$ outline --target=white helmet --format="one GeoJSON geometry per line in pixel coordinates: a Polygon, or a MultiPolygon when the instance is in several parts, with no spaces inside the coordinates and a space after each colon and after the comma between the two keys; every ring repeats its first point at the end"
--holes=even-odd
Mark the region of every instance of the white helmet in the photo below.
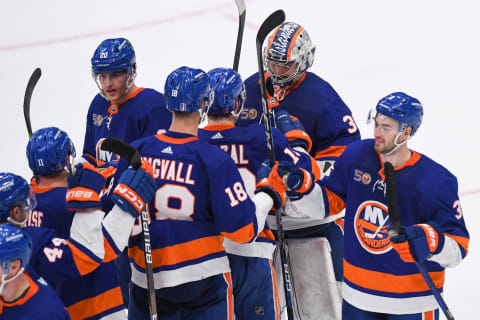
{"type": "Polygon", "coordinates": [[[283,87],[287,86],[299,79],[306,70],[312,66],[314,59],[315,47],[312,43],[309,35],[305,29],[298,24],[293,22],[284,22],[271,33],[264,45],[263,52],[265,68],[272,79],[273,84],[283,87]]]}

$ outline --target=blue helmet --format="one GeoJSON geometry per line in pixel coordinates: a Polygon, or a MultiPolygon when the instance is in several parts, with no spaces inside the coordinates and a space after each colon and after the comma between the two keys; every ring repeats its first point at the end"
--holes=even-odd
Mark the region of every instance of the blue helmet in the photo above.
{"type": "Polygon", "coordinates": [[[129,72],[135,67],[136,61],[135,52],[132,45],[127,39],[121,38],[114,39],[106,39],[97,47],[91,59],[92,73],[94,75],[101,73],[110,73],[125,70],[129,72]]]}
{"type": "Polygon", "coordinates": [[[167,110],[189,113],[187,112],[196,112],[201,110],[203,101],[206,101],[206,111],[207,111],[214,99],[214,93],[210,84],[210,78],[203,70],[190,68],[184,66],[175,70],[169,74],[166,80],[164,90],[164,98],[167,110]]]}
{"type": "Polygon", "coordinates": [[[212,88],[215,93],[215,98],[207,114],[218,115],[220,116],[232,114],[237,118],[243,108],[246,98],[246,90],[240,75],[232,69],[228,68],[216,68],[209,71],[210,81],[212,88]],[[240,108],[234,114],[237,98],[240,98],[240,108]]]}
{"type": "Polygon", "coordinates": [[[396,92],[386,96],[379,101],[376,107],[376,112],[383,114],[400,122],[400,132],[409,126],[412,126],[412,132],[410,136],[414,135],[418,129],[422,121],[423,113],[423,107],[419,100],[402,92],[396,92]]]}
{"type": "Polygon", "coordinates": [[[4,275],[8,274],[11,263],[16,260],[21,260],[21,267],[24,268],[28,265],[32,251],[32,242],[30,238],[26,233],[10,224],[7,223],[0,225],[0,263],[3,269],[4,275]]]}
{"type": "Polygon", "coordinates": [[[4,222],[9,221],[10,213],[10,208],[20,205],[24,207],[25,211],[31,210],[35,207],[36,203],[35,197],[27,181],[21,177],[12,173],[0,173],[0,221],[4,222]]]}
{"type": "Polygon", "coordinates": [[[34,174],[35,175],[43,175],[54,174],[62,171],[67,165],[67,157],[70,156],[75,157],[75,149],[73,143],[65,132],[55,127],[48,127],[37,130],[33,133],[28,142],[26,150],[29,166],[34,174]]]}

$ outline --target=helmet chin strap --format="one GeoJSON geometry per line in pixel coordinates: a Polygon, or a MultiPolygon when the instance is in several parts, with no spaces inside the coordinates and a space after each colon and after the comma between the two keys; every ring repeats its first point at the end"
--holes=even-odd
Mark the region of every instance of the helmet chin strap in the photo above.
{"type": "Polygon", "coordinates": [[[383,155],[388,156],[392,154],[401,146],[407,142],[411,137],[410,135],[406,140],[400,143],[397,143],[397,141],[400,136],[404,131],[399,131],[395,137],[394,141],[395,147],[391,150],[383,155]]]}
{"type": "MultiPolygon", "coordinates": [[[[6,272],[4,268],[4,273],[1,278],[2,283],[0,285],[0,293],[1,295],[6,284],[12,281],[18,277],[24,272],[24,268],[22,267],[17,273],[16,275],[11,278],[7,280],[4,278],[6,278],[8,274],[8,269],[6,272]]],[[[10,267],[6,268],[9,269],[9,268],[10,267]]]]}

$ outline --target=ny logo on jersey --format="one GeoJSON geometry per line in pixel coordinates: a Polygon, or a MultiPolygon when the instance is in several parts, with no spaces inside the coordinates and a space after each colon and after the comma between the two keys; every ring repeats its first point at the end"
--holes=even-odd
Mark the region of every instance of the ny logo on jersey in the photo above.
{"type": "Polygon", "coordinates": [[[386,222],[389,220],[388,212],[388,208],[382,203],[373,200],[364,202],[359,206],[355,214],[354,223],[355,234],[362,247],[367,251],[373,254],[382,254],[388,252],[392,248],[388,231],[390,224],[386,222]]]}

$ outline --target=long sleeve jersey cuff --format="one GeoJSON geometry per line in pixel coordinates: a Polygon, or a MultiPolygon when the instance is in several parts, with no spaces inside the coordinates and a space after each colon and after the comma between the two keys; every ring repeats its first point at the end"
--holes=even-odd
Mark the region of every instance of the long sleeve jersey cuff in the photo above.
{"type": "Polygon", "coordinates": [[[111,239],[113,242],[113,246],[121,252],[128,244],[128,240],[135,222],[135,218],[129,213],[123,210],[119,207],[116,204],[102,222],[104,230],[108,233],[107,239],[111,239]]]}
{"type": "Polygon", "coordinates": [[[102,220],[104,217],[104,212],[100,210],[91,210],[93,211],[80,212],[76,212],[73,219],[70,231],[70,238],[76,241],[89,250],[100,259],[103,260],[105,253],[102,228],[102,220]]]}
{"type": "Polygon", "coordinates": [[[457,242],[451,238],[449,236],[445,235],[444,245],[441,251],[437,254],[432,256],[427,260],[433,261],[439,263],[443,267],[454,267],[458,265],[462,260],[462,256],[461,251],[457,242]]]}

